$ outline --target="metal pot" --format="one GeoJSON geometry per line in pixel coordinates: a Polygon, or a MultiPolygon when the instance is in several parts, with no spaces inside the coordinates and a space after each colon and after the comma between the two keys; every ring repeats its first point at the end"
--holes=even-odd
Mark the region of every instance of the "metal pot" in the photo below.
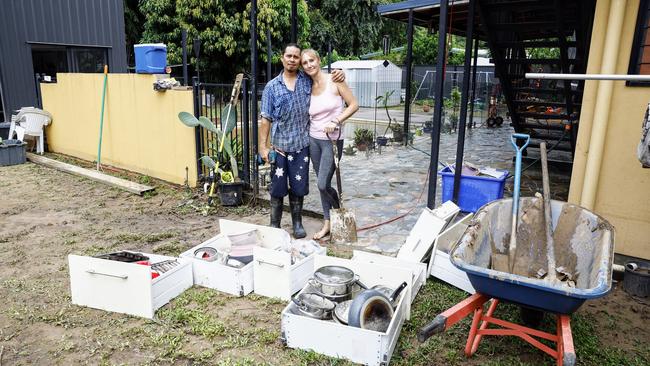
{"type": "Polygon", "coordinates": [[[402,290],[408,285],[404,281],[391,295],[390,297],[386,297],[382,292],[374,289],[370,289],[362,291],[356,296],[350,305],[348,317],[348,325],[380,332],[386,332],[389,326],[394,313],[393,302],[395,302],[402,290]]]}
{"type": "Polygon", "coordinates": [[[332,318],[332,313],[336,305],[334,302],[318,294],[312,293],[302,293],[292,298],[292,300],[302,314],[316,319],[327,320],[332,318]]]}
{"type": "Polygon", "coordinates": [[[393,308],[396,308],[398,301],[397,301],[399,297],[396,295],[394,295],[395,289],[382,285],[376,285],[371,288],[371,289],[376,290],[383,294],[387,298],[392,299],[391,304],[393,308]]]}
{"type": "Polygon", "coordinates": [[[338,321],[340,323],[346,325],[348,324],[348,318],[350,305],[352,302],[352,300],[347,300],[337,304],[334,310],[333,315],[334,319],[338,321]]]}
{"type": "Polygon", "coordinates": [[[309,280],[309,284],[320,294],[332,299],[344,300],[350,297],[354,285],[356,284],[365,289],[366,287],[361,284],[353,271],[345,267],[339,266],[325,266],[316,270],[312,279],[309,280]]]}

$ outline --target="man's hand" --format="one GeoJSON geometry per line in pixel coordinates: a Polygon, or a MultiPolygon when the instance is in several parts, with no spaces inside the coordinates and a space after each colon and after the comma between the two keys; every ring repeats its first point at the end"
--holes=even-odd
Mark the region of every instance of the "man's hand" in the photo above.
{"type": "Polygon", "coordinates": [[[264,146],[260,146],[259,153],[263,160],[267,163],[269,162],[269,154],[270,150],[268,147],[264,146]]]}
{"type": "Polygon", "coordinates": [[[332,71],[332,81],[336,83],[344,82],[345,80],[345,74],[341,69],[337,69],[332,71]]]}

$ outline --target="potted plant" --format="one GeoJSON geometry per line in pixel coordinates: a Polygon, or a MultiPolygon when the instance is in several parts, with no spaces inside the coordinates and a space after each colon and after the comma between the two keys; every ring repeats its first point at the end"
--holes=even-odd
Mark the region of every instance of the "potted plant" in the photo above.
{"type": "MultiPolygon", "coordinates": [[[[216,181],[219,189],[219,194],[222,205],[229,206],[235,206],[242,204],[243,184],[238,175],[238,167],[236,150],[241,147],[237,145],[233,147],[230,135],[236,124],[231,121],[223,121],[224,125],[228,126],[226,130],[222,132],[214,123],[207,118],[202,116],[197,119],[191,114],[187,112],[180,112],[178,116],[180,121],[185,125],[189,127],[195,127],[200,126],[213,133],[217,139],[208,142],[208,150],[209,154],[201,156],[200,160],[206,167],[212,170],[214,182],[216,181]]],[[[234,113],[229,119],[235,119],[234,113]]],[[[210,196],[213,192],[213,188],[210,189],[210,196]]]]}
{"type": "Polygon", "coordinates": [[[388,104],[389,99],[396,90],[392,90],[390,91],[386,91],[384,95],[381,95],[376,98],[376,102],[381,102],[386,113],[388,120],[388,125],[385,130],[382,136],[377,136],[377,144],[381,146],[385,146],[387,144],[388,138],[385,137],[386,133],[391,127],[392,118],[389,113],[388,104]]]}
{"type": "Polygon", "coordinates": [[[373,133],[369,129],[363,128],[359,128],[354,131],[354,141],[355,145],[359,151],[366,151],[368,147],[373,141],[373,133]]]}
{"type": "Polygon", "coordinates": [[[423,129],[423,133],[431,133],[433,128],[433,121],[431,120],[426,120],[424,123],[423,129]]]}
{"type": "Polygon", "coordinates": [[[429,112],[430,110],[430,105],[425,101],[422,105],[423,112],[429,112]]]}
{"type": "Polygon", "coordinates": [[[393,134],[393,141],[396,142],[402,142],[403,140],[403,126],[396,124],[394,124],[390,126],[390,128],[393,134]]]}
{"type": "Polygon", "coordinates": [[[26,143],[19,140],[4,140],[0,137],[0,166],[8,166],[13,165],[22,164],[26,162],[26,143]]]}

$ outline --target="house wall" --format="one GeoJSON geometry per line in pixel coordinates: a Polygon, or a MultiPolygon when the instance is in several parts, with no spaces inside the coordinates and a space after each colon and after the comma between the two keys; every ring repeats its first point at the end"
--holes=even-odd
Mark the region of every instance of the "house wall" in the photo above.
{"type": "Polygon", "coordinates": [[[127,68],[123,0],[6,0],[0,7],[0,81],[2,85],[4,106],[7,113],[23,106],[35,106],[37,99],[31,49],[31,44],[72,45],[90,47],[105,47],[108,51],[108,60],[111,72],[126,72],[127,68]]]}
{"type": "MultiPolygon", "coordinates": [[[[140,74],[108,74],[102,142],[101,163],[110,165],[178,184],[184,184],[186,177],[190,186],[195,186],[197,179],[194,130],[183,125],[176,117],[180,111],[193,111],[192,90],[171,90],[164,92],[154,92],[152,85],[157,76],[140,74]]],[[[103,74],[88,74],[67,73],[59,75],[58,84],[42,84],[43,108],[53,114],[53,121],[47,128],[46,133],[49,150],[91,161],[97,160],[103,79],[103,74]]]]}
{"type": "MultiPolygon", "coordinates": [[[[641,125],[645,110],[650,99],[650,87],[629,87],[622,81],[618,81],[613,84],[601,169],[597,182],[597,193],[593,209],[616,227],[616,252],[631,256],[650,259],[650,169],[643,169],[636,156],[636,149],[640,139],[641,125]]],[[[608,28],[611,0],[598,0],[596,7],[587,72],[596,74],[600,72],[604,54],[612,52],[617,55],[615,74],[627,74],[635,29],[639,0],[627,0],[620,42],[617,49],[605,50],[605,34],[614,30],[608,28]]],[[[585,85],[576,149],[569,196],[569,201],[580,205],[584,185],[595,182],[585,182],[584,178],[592,129],[598,89],[604,83],[597,81],[587,81],[585,85]]]]}

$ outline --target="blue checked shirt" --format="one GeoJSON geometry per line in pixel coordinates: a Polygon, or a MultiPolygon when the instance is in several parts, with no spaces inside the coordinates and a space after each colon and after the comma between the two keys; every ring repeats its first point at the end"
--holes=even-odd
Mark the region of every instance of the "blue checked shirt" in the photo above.
{"type": "Polygon", "coordinates": [[[299,70],[294,91],[287,89],[281,73],[267,84],[263,92],[261,103],[261,116],[271,121],[271,144],[284,151],[293,152],[299,151],[309,145],[309,111],[312,82],[310,77],[299,70]]]}

